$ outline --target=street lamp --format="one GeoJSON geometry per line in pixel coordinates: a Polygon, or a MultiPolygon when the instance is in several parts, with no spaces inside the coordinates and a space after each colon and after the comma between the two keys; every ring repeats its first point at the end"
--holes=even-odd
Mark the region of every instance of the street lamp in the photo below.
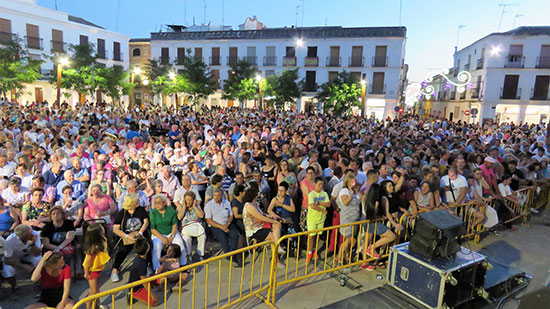
{"type": "MultiPolygon", "coordinates": [[[[132,70],[131,75],[131,81],[130,81],[132,85],[134,84],[135,80],[135,75],[140,75],[141,73],[141,69],[138,67],[136,67],[132,70]]],[[[132,108],[133,100],[133,86],[130,91],[129,102],[129,107],[132,108]]]]}
{"type": "Polygon", "coordinates": [[[61,57],[58,59],[57,68],[57,106],[60,107],[61,86],[62,68],[64,66],[68,66],[69,62],[69,59],[66,57],[61,57]]]}
{"type": "Polygon", "coordinates": [[[303,39],[301,38],[296,38],[295,41],[295,45],[300,48],[303,47],[305,43],[303,39]]]}
{"type": "Polygon", "coordinates": [[[501,47],[499,46],[493,46],[490,51],[490,55],[493,56],[498,56],[501,51],[501,47]]]}
{"type": "Polygon", "coordinates": [[[174,85],[175,105],[175,109],[177,114],[179,104],[178,100],[178,96],[176,86],[176,78],[177,76],[175,72],[174,71],[170,71],[168,75],[169,75],[169,78],[173,81],[174,85]]]}
{"type": "Polygon", "coordinates": [[[366,110],[365,94],[366,96],[366,74],[362,74],[362,77],[360,82],[361,86],[361,97],[362,109],[361,114],[364,118],[366,110]]]}
{"type": "Polygon", "coordinates": [[[259,110],[261,113],[262,109],[262,72],[260,71],[256,74],[256,78],[255,78],[258,83],[259,87],[259,97],[258,104],[259,110]]]}

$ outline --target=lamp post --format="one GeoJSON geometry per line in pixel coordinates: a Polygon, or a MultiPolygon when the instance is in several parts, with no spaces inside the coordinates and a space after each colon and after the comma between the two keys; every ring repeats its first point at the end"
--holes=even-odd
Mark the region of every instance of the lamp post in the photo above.
{"type": "Polygon", "coordinates": [[[61,88],[62,68],[63,66],[67,66],[69,62],[68,58],[66,57],[60,57],[57,64],[57,103],[58,109],[60,106],[61,88]]]}
{"type": "MultiPolygon", "coordinates": [[[[130,81],[132,85],[134,84],[135,80],[135,75],[140,75],[141,73],[141,69],[138,67],[136,67],[132,70],[131,75],[131,79],[130,81]]],[[[133,86],[130,91],[129,102],[129,107],[132,108],[133,106],[133,86]]]]}
{"type": "Polygon", "coordinates": [[[178,100],[177,89],[175,89],[176,84],[176,80],[177,76],[175,72],[174,71],[170,71],[169,74],[169,78],[173,81],[174,85],[175,104],[175,108],[176,114],[178,111],[178,100]]]}
{"type": "Polygon", "coordinates": [[[366,90],[366,74],[362,74],[362,77],[360,82],[361,84],[361,99],[362,109],[361,114],[364,118],[366,111],[366,104],[365,100],[366,90]]]}
{"type": "Polygon", "coordinates": [[[256,76],[256,81],[258,82],[259,88],[259,95],[258,106],[260,113],[262,110],[262,73],[263,72],[259,71],[256,76]]]}

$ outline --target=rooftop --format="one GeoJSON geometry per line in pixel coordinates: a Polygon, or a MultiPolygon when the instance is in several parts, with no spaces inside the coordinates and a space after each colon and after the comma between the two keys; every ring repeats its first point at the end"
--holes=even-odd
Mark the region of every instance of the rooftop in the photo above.
{"type": "Polygon", "coordinates": [[[479,39],[465,47],[460,49],[459,54],[463,50],[468,48],[477,43],[487,38],[497,36],[550,36],[550,26],[522,26],[517,28],[516,28],[506,32],[495,32],[488,35],[484,37],[479,39]]]}
{"type": "Polygon", "coordinates": [[[311,27],[289,28],[270,28],[259,30],[230,30],[226,31],[174,32],[155,32],[151,33],[151,40],[199,40],[242,39],[290,39],[298,37],[306,39],[323,38],[348,38],[371,37],[393,37],[406,38],[406,27],[369,27],[347,28],[337,26],[335,27],[311,27]]]}
{"type": "Polygon", "coordinates": [[[106,29],[102,27],[86,20],[82,18],[70,15],[68,15],[68,20],[74,22],[89,26],[95,27],[101,29],[106,29]]]}

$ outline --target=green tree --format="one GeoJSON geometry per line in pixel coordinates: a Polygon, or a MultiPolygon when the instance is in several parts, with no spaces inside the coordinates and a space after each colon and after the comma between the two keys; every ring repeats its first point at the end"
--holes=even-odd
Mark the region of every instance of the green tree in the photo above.
{"type": "Polygon", "coordinates": [[[264,96],[269,104],[271,104],[278,108],[284,108],[287,103],[291,103],[301,96],[300,84],[298,81],[298,68],[293,70],[286,70],[279,76],[271,76],[266,79],[264,86],[264,96]]]}
{"type": "Polygon", "coordinates": [[[254,80],[254,76],[257,71],[257,67],[246,60],[240,60],[231,66],[231,72],[224,84],[224,93],[221,98],[232,100],[237,100],[241,102],[254,99],[258,93],[258,85],[254,80]]]}
{"type": "Polygon", "coordinates": [[[208,97],[210,94],[214,93],[216,83],[212,78],[212,74],[208,67],[208,65],[199,58],[193,57],[189,54],[192,52],[188,49],[187,54],[183,59],[184,68],[182,71],[182,76],[188,82],[185,91],[190,97],[194,105],[198,105],[200,99],[208,97]]]}
{"type": "Polygon", "coordinates": [[[361,88],[357,80],[348,72],[344,71],[339,73],[337,78],[320,85],[321,91],[315,96],[318,101],[323,103],[323,108],[325,112],[330,112],[337,116],[342,115],[350,111],[353,106],[361,107],[360,100],[361,92],[361,88]]]}
{"type": "Polygon", "coordinates": [[[35,60],[29,57],[25,50],[21,46],[21,40],[17,37],[13,40],[0,43],[0,91],[4,97],[7,96],[7,92],[15,91],[12,95],[18,98],[22,93],[26,84],[33,83],[41,77],[40,70],[41,60],[35,60]]]}
{"type": "Polygon", "coordinates": [[[143,68],[144,74],[149,81],[149,86],[151,91],[154,96],[160,96],[164,95],[163,90],[167,85],[168,80],[167,75],[169,74],[170,68],[168,65],[161,64],[160,60],[156,59],[151,59],[147,65],[143,68]]]}
{"type": "Polygon", "coordinates": [[[128,95],[135,85],[129,82],[129,73],[120,66],[116,65],[115,66],[102,68],[101,67],[96,69],[94,80],[94,83],[98,90],[110,97],[114,101],[118,102],[122,95],[128,95]]]}
{"type": "MultiPolygon", "coordinates": [[[[85,45],[71,45],[69,47],[70,54],[69,61],[69,66],[62,71],[61,87],[64,89],[68,89],[73,90],[79,94],[89,95],[93,97],[95,95],[95,91],[98,85],[96,83],[96,76],[101,65],[97,61],[97,57],[94,55],[95,51],[93,44],[85,45]]],[[[55,76],[50,81],[55,84],[55,76]]]]}

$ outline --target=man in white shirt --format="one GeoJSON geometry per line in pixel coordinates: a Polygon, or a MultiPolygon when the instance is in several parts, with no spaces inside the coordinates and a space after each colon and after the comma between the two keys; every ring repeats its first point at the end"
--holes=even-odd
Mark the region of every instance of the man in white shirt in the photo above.
{"type": "Polygon", "coordinates": [[[16,227],[13,234],[12,234],[6,239],[5,264],[2,270],[2,274],[6,279],[15,275],[16,270],[23,270],[29,273],[31,273],[41,260],[41,240],[38,232],[31,229],[31,227],[22,224],[16,227]]]}
{"type": "Polygon", "coordinates": [[[4,177],[9,178],[15,174],[16,168],[16,164],[13,162],[8,161],[8,157],[4,154],[0,154],[0,177],[4,177]]]}
{"type": "Polygon", "coordinates": [[[465,197],[467,192],[467,188],[468,184],[466,178],[458,174],[456,168],[452,167],[448,169],[448,175],[443,176],[440,181],[440,186],[444,189],[445,193],[444,196],[448,205],[454,205],[462,203],[465,197]]]}

